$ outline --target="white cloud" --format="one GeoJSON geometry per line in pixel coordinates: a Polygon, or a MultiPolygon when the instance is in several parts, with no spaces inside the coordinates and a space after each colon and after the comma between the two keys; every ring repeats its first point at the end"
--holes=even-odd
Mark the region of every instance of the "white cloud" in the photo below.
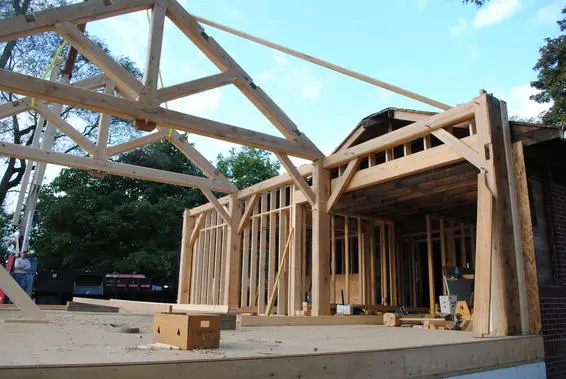
{"type": "Polygon", "coordinates": [[[422,10],[423,9],[427,7],[428,5],[428,0],[418,0],[417,2],[418,8],[422,10]]]}
{"type": "Polygon", "coordinates": [[[305,99],[314,100],[320,98],[320,95],[322,87],[322,83],[319,79],[315,79],[308,82],[304,83],[301,93],[301,94],[305,99]]]}
{"type": "Polygon", "coordinates": [[[554,24],[560,17],[562,8],[564,3],[561,1],[557,1],[550,4],[538,10],[536,17],[537,20],[544,23],[549,23],[554,24]]]}
{"type": "Polygon", "coordinates": [[[301,64],[295,64],[289,60],[287,56],[280,52],[272,52],[272,58],[275,65],[269,69],[261,72],[256,76],[257,81],[260,86],[264,86],[268,82],[278,86],[287,88],[295,95],[299,94],[303,99],[310,100],[316,100],[320,98],[323,86],[323,82],[307,67],[301,64]]]}
{"type": "Polygon", "coordinates": [[[522,118],[535,118],[548,109],[552,104],[547,103],[541,104],[529,99],[531,95],[535,94],[539,92],[528,84],[524,84],[512,87],[507,91],[507,95],[504,99],[507,103],[509,116],[518,116],[522,118]]]}
{"type": "Polygon", "coordinates": [[[468,30],[469,24],[468,26],[468,21],[464,18],[463,17],[459,17],[456,24],[450,27],[449,30],[449,34],[452,36],[458,36],[463,34],[468,30]]]}
{"type": "Polygon", "coordinates": [[[168,103],[169,110],[170,109],[185,113],[202,117],[210,117],[218,107],[222,97],[222,92],[218,89],[212,90],[175,100],[168,103]]]}
{"type": "Polygon", "coordinates": [[[519,0],[493,0],[479,10],[474,18],[473,23],[474,28],[479,28],[490,25],[496,24],[511,16],[518,8],[519,4],[519,0]]]}

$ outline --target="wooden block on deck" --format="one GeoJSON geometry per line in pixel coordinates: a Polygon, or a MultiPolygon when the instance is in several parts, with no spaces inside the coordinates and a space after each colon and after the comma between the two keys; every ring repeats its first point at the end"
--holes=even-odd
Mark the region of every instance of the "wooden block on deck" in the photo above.
{"type": "Polygon", "coordinates": [[[392,327],[396,327],[401,326],[401,315],[396,313],[385,313],[383,316],[383,323],[385,326],[392,327]]]}

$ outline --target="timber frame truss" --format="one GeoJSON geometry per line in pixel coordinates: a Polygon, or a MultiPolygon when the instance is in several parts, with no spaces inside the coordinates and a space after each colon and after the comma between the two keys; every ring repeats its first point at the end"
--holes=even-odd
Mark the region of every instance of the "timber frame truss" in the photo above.
{"type": "MultiPolygon", "coordinates": [[[[235,309],[242,304],[256,304],[259,296],[260,308],[269,314],[277,297],[279,314],[295,314],[302,301],[299,279],[302,270],[300,254],[304,224],[301,220],[308,204],[312,213],[311,281],[312,315],[330,314],[331,288],[331,226],[335,221],[334,209],[343,193],[465,160],[478,169],[478,214],[477,237],[474,329],[478,335],[497,335],[528,331],[528,304],[525,297],[523,259],[517,240],[513,203],[512,187],[506,179],[512,170],[509,133],[504,103],[484,93],[472,101],[453,107],[367,76],[190,14],[175,0],[91,0],[82,3],[0,21],[0,42],[44,32],[55,32],[102,71],[102,75],[69,84],[69,78],[52,71],[50,81],[0,69],[0,90],[26,96],[0,106],[0,117],[5,118],[34,108],[48,125],[45,134],[56,129],[74,141],[88,156],[80,156],[52,152],[50,143],[39,145],[39,137],[28,147],[0,141],[0,154],[28,160],[184,186],[200,188],[210,203],[186,212],[184,220],[178,303],[226,304],[235,309]],[[253,81],[243,69],[198,23],[204,23],[341,73],[439,108],[444,112],[415,118],[412,124],[354,146],[346,146],[326,158],[278,106],[253,81]],[[181,138],[179,130],[274,152],[288,173],[239,191],[191,145],[181,138]],[[147,55],[143,81],[136,79],[84,34],[84,23],[142,10],[151,10],[147,55]],[[235,85],[272,123],[284,137],[279,137],[167,109],[161,103],[231,84],[235,85]],[[157,88],[164,24],[166,16],[220,70],[218,74],[163,88],[157,88]],[[206,178],[174,173],[115,162],[109,158],[165,138],[206,174],[206,178]],[[60,116],[63,104],[102,113],[97,142],[91,142],[60,116]],[[110,115],[133,120],[136,128],[150,133],[119,145],[108,146],[110,115]],[[257,262],[246,258],[244,252],[258,249],[273,262],[278,258],[278,265],[249,268],[257,262]],[[263,287],[244,293],[242,287],[268,272],[268,303],[263,287]],[[462,125],[469,127],[468,137],[458,139],[451,130],[462,125]],[[296,168],[288,156],[310,159],[312,164],[296,168]],[[422,138],[424,151],[412,153],[410,143],[422,138]],[[375,164],[375,153],[385,153],[386,163],[375,164]],[[394,155],[394,148],[403,146],[405,154],[398,159],[394,155]],[[441,146],[431,147],[432,135],[441,142],[441,146]],[[212,191],[230,194],[220,200],[212,191]],[[331,170],[337,168],[340,176],[331,179],[331,170]],[[506,240],[503,235],[515,235],[515,242],[506,240]],[[361,160],[368,161],[368,167],[360,168],[361,160]]],[[[0,285],[29,318],[38,318],[39,313],[29,298],[16,289],[2,268],[0,272],[0,285]]],[[[358,218],[358,236],[364,234],[364,227],[358,218]]],[[[392,224],[387,231],[394,234],[392,224]]]]}

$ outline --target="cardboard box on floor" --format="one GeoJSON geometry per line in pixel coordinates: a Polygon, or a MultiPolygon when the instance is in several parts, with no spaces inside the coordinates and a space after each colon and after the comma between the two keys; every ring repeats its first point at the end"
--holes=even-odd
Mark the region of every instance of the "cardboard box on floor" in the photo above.
{"type": "Polygon", "coordinates": [[[219,315],[201,314],[169,313],[158,313],[154,315],[152,328],[153,342],[173,345],[185,350],[194,349],[212,349],[219,348],[221,319],[219,315]]]}

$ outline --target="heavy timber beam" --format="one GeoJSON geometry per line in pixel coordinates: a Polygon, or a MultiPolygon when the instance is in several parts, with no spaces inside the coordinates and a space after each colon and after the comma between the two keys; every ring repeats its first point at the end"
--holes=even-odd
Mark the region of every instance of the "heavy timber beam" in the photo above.
{"type": "MultiPolygon", "coordinates": [[[[223,180],[229,183],[228,179],[221,173],[190,143],[175,130],[170,130],[167,134],[167,139],[186,157],[190,160],[211,179],[223,180]]],[[[237,188],[232,184],[230,184],[233,188],[233,192],[237,192],[237,188]]]]}
{"type": "Polygon", "coordinates": [[[435,137],[458,153],[460,155],[479,169],[485,169],[484,161],[480,157],[478,152],[471,147],[467,145],[444,129],[442,128],[434,131],[432,133],[435,137]]]}
{"type": "Polygon", "coordinates": [[[299,187],[311,205],[313,205],[315,200],[315,196],[309,185],[301,175],[297,169],[287,156],[279,153],[275,153],[276,156],[293,180],[295,184],[299,187]]]}
{"type": "Polygon", "coordinates": [[[29,21],[30,15],[21,15],[4,20],[0,22],[0,42],[6,42],[21,37],[42,32],[53,31],[55,23],[67,21],[77,24],[81,24],[110,17],[151,8],[155,0],[123,0],[111,2],[104,0],[88,0],[90,1],[77,4],[44,11],[32,14],[33,20],[29,21]]]}
{"type": "Polygon", "coordinates": [[[0,89],[11,92],[18,93],[42,99],[51,102],[69,104],[107,114],[134,120],[144,120],[175,129],[182,130],[222,140],[279,152],[307,159],[315,159],[319,156],[310,147],[300,143],[258,132],[218,122],[165,109],[160,107],[140,104],[134,101],[110,96],[20,74],[0,69],[0,89]]]}
{"type": "Polygon", "coordinates": [[[4,155],[22,159],[29,159],[33,161],[53,164],[86,170],[94,170],[104,172],[110,174],[151,181],[170,184],[187,187],[209,188],[214,191],[229,193],[233,188],[227,183],[199,177],[132,165],[108,161],[104,161],[96,160],[91,158],[49,151],[4,142],[0,142],[0,155],[4,155]]]}
{"type": "Polygon", "coordinates": [[[186,209],[183,214],[182,238],[181,245],[181,253],[179,267],[179,280],[177,300],[177,304],[188,304],[189,300],[190,286],[190,275],[192,267],[192,245],[190,242],[190,233],[191,233],[195,223],[195,218],[191,218],[187,209],[186,209]]]}
{"type": "Polygon", "coordinates": [[[230,71],[198,79],[167,87],[162,88],[157,91],[157,95],[160,103],[162,103],[202,92],[230,84],[232,84],[237,80],[238,75],[230,71]]]}
{"type": "Polygon", "coordinates": [[[147,47],[147,52],[145,69],[143,81],[144,85],[138,99],[140,102],[155,105],[160,105],[156,98],[162,49],[166,8],[166,0],[156,0],[151,12],[151,16],[147,47]]]}
{"type": "Polygon", "coordinates": [[[312,312],[312,316],[326,315],[330,315],[330,268],[329,264],[330,260],[330,217],[327,211],[327,203],[330,193],[330,175],[329,170],[324,169],[322,159],[313,163],[313,186],[315,197],[315,201],[312,207],[312,312]]]}
{"type": "Polygon", "coordinates": [[[227,230],[226,252],[224,270],[224,279],[223,303],[232,307],[239,307],[240,295],[239,297],[241,268],[240,251],[241,239],[237,232],[238,224],[242,209],[242,203],[236,199],[236,195],[231,195],[229,203],[229,209],[230,221],[227,230]]]}
{"type": "Polygon", "coordinates": [[[360,158],[353,159],[355,160],[350,161],[347,167],[341,176],[339,177],[334,189],[333,189],[327,205],[327,212],[329,213],[340,198],[348,186],[358,167],[361,160],[360,158]]]}
{"type": "Polygon", "coordinates": [[[215,196],[210,189],[206,188],[201,188],[202,192],[209,201],[209,202],[213,204],[216,210],[224,219],[226,223],[231,224],[232,222],[231,217],[226,210],[223,205],[220,204],[215,196]]]}
{"type": "Polygon", "coordinates": [[[56,31],[71,44],[84,56],[100,68],[108,78],[115,82],[117,86],[131,98],[136,98],[143,88],[143,85],[125,69],[91,40],[80,30],[76,26],[69,22],[64,22],[56,24],[56,31]]]}
{"type": "Polygon", "coordinates": [[[258,199],[259,199],[259,195],[258,194],[254,194],[250,199],[247,204],[244,211],[243,215],[238,226],[238,234],[242,233],[254,210],[258,199]]]}
{"type": "Polygon", "coordinates": [[[169,0],[167,13],[172,22],[223,72],[230,71],[237,73],[240,79],[235,84],[240,90],[277,128],[286,138],[299,142],[310,149],[313,155],[317,155],[316,159],[320,158],[324,156],[318,149],[305,135],[300,132],[295,124],[290,119],[258,86],[254,84],[251,78],[226,52],[213,38],[207,35],[195,19],[175,0],[169,0]]]}
{"type": "Polygon", "coordinates": [[[131,140],[117,145],[109,146],[107,150],[107,153],[109,157],[116,155],[129,151],[133,150],[140,147],[157,142],[166,137],[167,133],[167,130],[163,129],[131,140]]]}
{"type": "MultiPolygon", "coordinates": [[[[28,97],[24,97],[13,101],[6,103],[0,105],[0,119],[7,118],[25,111],[31,109],[32,99],[28,97]]],[[[70,85],[77,87],[85,89],[94,89],[99,88],[104,86],[106,79],[104,75],[96,75],[96,76],[89,78],[81,80],[70,85]]]]}
{"type": "Polygon", "coordinates": [[[374,152],[386,150],[424,136],[429,134],[434,130],[438,129],[472,119],[474,116],[474,108],[473,103],[466,103],[453,108],[445,112],[437,114],[428,118],[406,126],[360,144],[338,152],[329,156],[324,159],[324,168],[332,168],[347,163],[352,159],[362,157],[374,152]]]}

